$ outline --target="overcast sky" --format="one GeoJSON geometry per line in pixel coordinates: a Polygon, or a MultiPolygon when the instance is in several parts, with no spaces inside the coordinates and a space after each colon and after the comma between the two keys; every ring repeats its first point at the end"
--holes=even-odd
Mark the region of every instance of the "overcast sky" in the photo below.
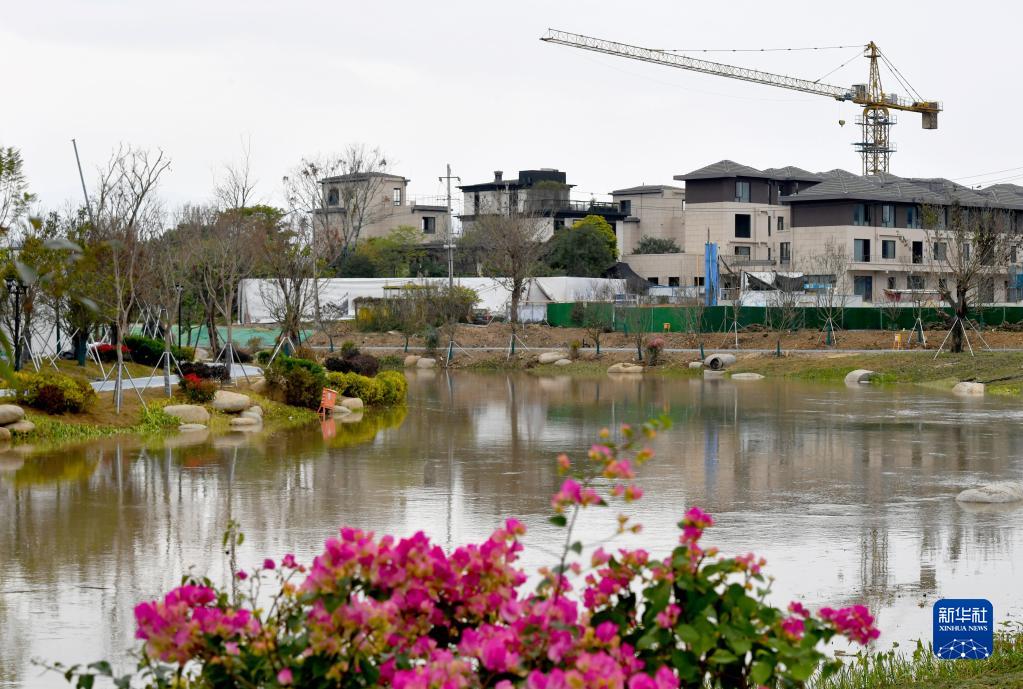
{"type": "MultiPolygon", "coordinates": [[[[498,168],[511,177],[519,169],[555,167],[565,171],[581,197],[643,183],[672,183],[672,176],[727,157],[759,168],[791,164],[817,171],[839,167],[860,172],[851,144],[858,136],[853,104],[542,43],[538,38],[548,26],[660,49],[731,49],[861,45],[873,39],[923,96],[943,101],[939,131],[923,131],[918,114],[902,113],[892,136],[899,146],[891,171],[905,176],[944,176],[972,183],[1023,179],[1023,150],[1018,133],[1023,91],[1018,86],[1021,7],[1013,2],[886,2],[882,3],[770,2],[589,1],[353,2],[194,0],[0,0],[0,43],[3,47],[6,81],[0,119],[0,144],[22,149],[33,188],[48,207],[81,197],[70,140],[77,137],[87,177],[119,142],[164,149],[174,162],[163,189],[169,205],[208,199],[217,168],[240,157],[243,141],[250,141],[259,194],[268,202],[279,201],[280,177],[304,155],[336,151],[355,141],[379,146],[410,181],[413,196],[443,194],[439,178],[448,162],[465,183],[486,182],[498,168]]],[[[703,54],[705,58],[815,79],[857,55],[856,48],[817,51],[703,54]]],[[[866,81],[867,60],[860,58],[823,80],[840,86],[866,81]]],[[[905,92],[884,72],[889,91],[905,92]]]]}

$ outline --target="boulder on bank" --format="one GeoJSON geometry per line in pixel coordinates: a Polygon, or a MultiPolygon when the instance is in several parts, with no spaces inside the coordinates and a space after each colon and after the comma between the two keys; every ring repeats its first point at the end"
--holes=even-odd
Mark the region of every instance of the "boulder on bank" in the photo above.
{"type": "Polygon", "coordinates": [[[179,432],[185,433],[203,431],[207,430],[207,426],[201,423],[184,423],[178,426],[179,432]]]}
{"type": "Polygon", "coordinates": [[[417,360],[416,364],[416,368],[421,369],[433,369],[436,365],[436,359],[422,357],[417,360]]]}
{"type": "Polygon", "coordinates": [[[745,372],[743,373],[736,373],[731,376],[731,380],[742,381],[755,381],[764,379],[764,375],[752,372],[745,372]]]}
{"type": "Polygon", "coordinates": [[[265,377],[257,377],[252,380],[250,387],[252,391],[258,394],[264,394],[267,390],[268,386],[265,377]]]}
{"type": "Polygon", "coordinates": [[[985,384],[974,382],[967,382],[963,381],[956,384],[953,388],[953,393],[962,396],[981,396],[985,395],[985,384]]]}
{"type": "Polygon", "coordinates": [[[214,409],[227,413],[238,413],[248,408],[251,404],[251,399],[246,395],[239,393],[222,390],[218,390],[215,394],[212,404],[214,409]]]}
{"type": "Polygon", "coordinates": [[[872,378],[877,374],[873,371],[864,369],[857,369],[848,373],[845,377],[844,381],[846,384],[853,385],[863,383],[869,383],[872,378]]]}
{"type": "Polygon", "coordinates": [[[239,416],[231,419],[229,423],[231,429],[236,429],[253,427],[261,425],[261,420],[248,416],[239,416]]]}
{"type": "Polygon", "coordinates": [[[409,354],[404,359],[404,367],[407,368],[415,367],[420,359],[422,359],[421,355],[409,354]]]}
{"type": "Polygon", "coordinates": [[[0,426],[5,426],[24,419],[25,415],[24,409],[17,405],[9,404],[0,404],[0,426]]]}
{"type": "Polygon", "coordinates": [[[0,427],[0,442],[5,441],[9,441],[12,436],[11,431],[4,427],[0,427]]]}
{"type": "Polygon", "coordinates": [[[365,406],[363,401],[359,398],[342,398],[339,405],[353,411],[361,411],[365,406]]]}
{"type": "Polygon", "coordinates": [[[562,358],[554,362],[555,367],[556,366],[567,366],[572,364],[571,360],[566,358],[562,358]]]}
{"type": "Polygon", "coordinates": [[[988,484],[975,488],[965,490],[959,493],[955,500],[960,502],[975,503],[1003,503],[1023,501],[1023,482],[1013,481],[1001,481],[988,484]]]}
{"type": "Polygon", "coordinates": [[[688,367],[690,369],[702,369],[704,364],[702,363],[704,362],[697,361],[693,362],[689,362],[688,367]]]}
{"type": "Polygon", "coordinates": [[[607,370],[607,373],[612,374],[624,373],[627,374],[642,374],[645,370],[643,366],[638,364],[634,364],[626,362],[612,364],[607,370]]]}
{"type": "Polygon", "coordinates": [[[176,418],[186,424],[205,424],[209,421],[210,415],[208,411],[202,406],[189,404],[180,404],[176,405],[169,405],[163,408],[164,413],[176,418]]]}
{"type": "Polygon", "coordinates": [[[13,434],[25,434],[32,433],[36,428],[34,423],[25,419],[23,419],[12,424],[7,424],[6,429],[13,434]]]}
{"type": "Polygon", "coordinates": [[[735,355],[726,353],[719,353],[707,356],[703,363],[707,367],[714,371],[722,370],[736,362],[736,358],[735,355]]]}
{"type": "Polygon", "coordinates": [[[537,359],[538,363],[543,364],[552,364],[561,359],[568,359],[568,353],[563,351],[556,351],[554,352],[545,352],[540,354],[537,359]]]}
{"type": "Polygon", "coordinates": [[[724,380],[724,371],[719,370],[703,369],[703,378],[706,380],[724,380]]]}

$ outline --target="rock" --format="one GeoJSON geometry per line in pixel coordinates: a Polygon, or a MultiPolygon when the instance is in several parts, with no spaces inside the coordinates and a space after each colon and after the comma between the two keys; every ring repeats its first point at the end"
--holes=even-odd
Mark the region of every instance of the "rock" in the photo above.
{"type": "Polygon", "coordinates": [[[264,412],[261,406],[254,404],[247,409],[242,413],[249,413],[254,414],[262,418],[264,412]]]}
{"type": "Polygon", "coordinates": [[[967,382],[963,381],[956,384],[953,388],[953,393],[963,396],[983,396],[985,393],[985,383],[967,382]]]}
{"type": "Polygon", "coordinates": [[[436,359],[423,357],[419,359],[416,363],[416,367],[419,369],[430,369],[436,367],[436,359]]]}
{"type": "Polygon", "coordinates": [[[238,417],[250,418],[254,419],[261,423],[262,421],[262,414],[254,412],[251,408],[242,412],[238,417]]]}
{"type": "Polygon", "coordinates": [[[689,362],[688,367],[691,369],[702,369],[704,364],[702,363],[704,362],[697,361],[693,362],[689,362]]]}
{"type": "Polygon", "coordinates": [[[419,355],[410,354],[405,357],[404,362],[404,367],[408,368],[416,366],[418,361],[423,358],[419,355]]]}
{"type": "Polygon", "coordinates": [[[230,427],[233,429],[256,426],[261,425],[261,420],[248,416],[238,416],[231,419],[229,423],[230,427]]]}
{"type": "Polygon", "coordinates": [[[239,393],[222,390],[218,390],[215,394],[212,404],[213,408],[226,413],[237,413],[246,409],[252,404],[250,398],[246,395],[239,393]]]}
{"type": "Polygon", "coordinates": [[[956,498],[957,501],[971,503],[1003,503],[1023,501],[1023,482],[1011,481],[1001,481],[962,491],[956,498]]]}
{"type": "Polygon", "coordinates": [[[25,416],[24,409],[19,406],[11,404],[0,404],[0,426],[4,426],[22,420],[25,416]]]}
{"type": "Polygon", "coordinates": [[[204,361],[210,358],[210,353],[206,350],[202,348],[197,347],[194,352],[194,361],[204,361]]]}
{"type": "Polygon", "coordinates": [[[744,381],[753,381],[765,379],[763,378],[765,377],[761,374],[750,372],[744,373],[736,373],[731,376],[731,380],[744,381]]]}
{"type": "Polygon", "coordinates": [[[342,423],[357,423],[363,419],[363,415],[361,411],[341,416],[338,420],[342,423]]]}
{"type": "Polygon", "coordinates": [[[37,426],[32,422],[24,419],[8,425],[5,427],[11,434],[27,434],[33,432],[37,426]]]}
{"type": "Polygon", "coordinates": [[[715,371],[724,369],[728,366],[735,363],[736,359],[735,355],[723,353],[709,355],[704,361],[704,365],[715,371]]]}
{"type": "Polygon", "coordinates": [[[844,380],[846,384],[852,385],[862,383],[868,383],[876,374],[875,372],[864,369],[857,369],[850,372],[846,375],[844,380]]]}
{"type": "Polygon", "coordinates": [[[703,378],[706,380],[724,380],[724,372],[719,370],[703,369],[703,378]]]}
{"type": "Polygon", "coordinates": [[[199,423],[183,423],[178,428],[179,432],[185,433],[203,431],[207,430],[207,426],[203,424],[199,423]]]}
{"type": "Polygon", "coordinates": [[[571,360],[563,358],[554,362],[555,367],[556,366],[567,366],[572,364],[571,360]]]}
{"type": "Polygon", "coordinates": [[[541,364],[552,364],[559,360],[568,358],[567,352],[559,351],[554,352],[544,352],[539,355],[537,361],[541,364]]]}
{"type": "Polygon", "coordinates": [[[257,377],[252,380],[250,387],[252,391],[258,394],[262,394],[266,392],[268,385],[264,377],[257,377]]]}
{"type": "Polygon", "coordinates": [[[360,398],[342,398],[340,402],[340,406],[345,407],[351,411],[359,411],[363,409],[365,405],[360,398]]]}
{"type": "Polygon", "coordinates": [[[641,365],[624,362],[611,365],[607,370],[607,373],[612,374],[619,373],[638,374],[642,374],[645,370],[643,366],[641,365]]]}
{"type": "Polygon", "coordinates": [[[6,428],[0,427],[0,441],[7,441],[11,439],[12,435],[11,431],[6,428]]]}
{"type": "Polygon", "coordinates": [[[169,405],[163,408],[164,413],[176,418],[187,424],[204,424],[209,421],[210,415],[208,411],[202,406],[189,404],[181,404],[177,405],[169,405]]]}
{"type": "Polygon", "coordinates": [[[352,410],[339,404],[333,407],[332,411],[332,415],[336,417],[345,416],[343,415],[351,414],[352,410]]]}

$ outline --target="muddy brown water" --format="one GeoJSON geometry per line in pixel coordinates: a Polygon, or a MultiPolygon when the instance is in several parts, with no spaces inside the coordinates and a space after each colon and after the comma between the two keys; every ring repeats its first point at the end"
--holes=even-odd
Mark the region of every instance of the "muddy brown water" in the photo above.
{"type": "MultiPolygon", "coordinates": [[[[657,378],[588,380],[424,371],[410,376],[409,408],[326,429],[319,426],[272,436],[178,437],[162,446],[121,439],[32,456],[11,450],[0,453],[0,687],[66,686],[60,676],[41,674],[31,658],[79,662],[108,657],[126,663],[126,651],[134,647],[132,607],[174,586],[187,567],[222,581],[229,567],[219,544],[228,518],[239,521],[247,537],[238,557],[243,568],[290,551],[308,561],[342,523],[404,536],[421,528],[445,547],[483,538],[507,516],[518,516],[528,527],[525,569],[553,562],[560,534],[547,524],[549,497],[558,485],[554,459],[561,450],[581,457],[602,427],[668,413],[675,425],[655,441],[656,456],[640,473],[646,495],[631,512],[646,528],[629,543],[663,554],[676,541],[675,523],[686,507],[699,504],[719,520],[705,538],[726,553],[752,551],[767,558],[777,604],[797,597],[811,605],[866,603],[879,614],[882,648],[930,635],[931,603],[941,597],[985,597],[993,600],[998,620],[1019,619],[1023,611],[1023,508],[966,509],[953,499],[962,487],[1023,476],[1023,411],[1014,399],[969,399],[913,387],[883,388],[657,378]]],[[[597,512],[582,523],[583,541],[597,542],[610,532],[613,513],[597,512]]]]}

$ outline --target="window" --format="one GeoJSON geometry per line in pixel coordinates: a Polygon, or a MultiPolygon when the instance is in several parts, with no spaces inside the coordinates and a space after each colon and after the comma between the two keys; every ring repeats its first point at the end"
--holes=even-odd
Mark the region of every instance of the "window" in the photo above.
{"type": "Polygon", "coordinates": [[[769,245],[767,248],[767,260],[770,261],[772,257],[772,249],[769,245]]]}
{"type": "Polygon", "coordinates": [[[669,276],[668,281],[668,285],[671,287],[680,287],[680,277],[676,276],[669,276]]]}
{"type": "Polygon", "coordinates": [[[882,259],[894,260],[896,257],[896,249],[895,240],[882,240],[882,259]]]}
{"type": "Polygon", "coordinates": [[[424,216],[422,219],[422,232],[425,234],[435,234],[436,230],[436,218],[431,216],[424,216]]]}
{"type": "Polygon", "coordinates": [[[704,286],[704,277],[694,277],[693,280],[693,285],[697,287],[701,287],[704,286]]]}
{"type": "Polygon", "coordinates": [[[327,201],[327,206],[339,206],[339,190],[336,188],[332,188],[328,190],[327,201]]]}
{"type": "Polygon", "coordinates": [[[631,215],[631,200],[620,200],[619,203],[620,210],[623,214],[627,215],[631,215]]]}
{"type": "Polygon", "coordinates": [[[741,181],[737,180],[735,184],[735,201],[746,203],[750,202],[750,183],[747,181],[741,181]]]}
{"type": "Polygon", "coordinates": [[[473,206],[474,214],[479,214],[480,210],[480,196],[479,192],[474,192],[473,199],[473,206]]]}
{"type": "Polygon", "coordinates": [[[854,239],[854,245],[853,260],[857,262],[870,262],[870,239],[854,239]]]}
{"type": "Polygon", "coordinates": [[[945,242],[935,242],[933,246],[933,258],[936,260],[945,260],[947,253],[947,246],[945,242]]]}
{"type": "Polygon", "coordinates": [[[734,255],[738,257],[744,257],[748,259],[751,255],[751,247],[747,246],[736,246],[734,250],[734,255]]]}
{"type": "Polygon", "coordinates": [[[854,276],[854,294],[861,297],[864,302],[872,302],[872,276],[854,276]]]}
{"type": "Polygon", "coordinates": [[[853,224],[859,226],[866,226],[870,224],[870,220],[869,207],[865,204],[862,203],[854,205],[853,224]]]}
{"type": "Polygon", "coordinates": [[[751,238],[751,216],[748,214],[736,214],[734,222],[735,224],[735,238],[751,238]]]}
{"type": "Polygon", "coordinates": [[[648,277],[647,279],[651,284],[655,285],[659,285],[659,277],[648,277]]]}
{"type": "Polygon", "coordinates": [[[767,236],[770,237],[771,235],[771,227],[772,223],[771,216],[767,215],[767,236]]]}
{"type": "Polygon", "coordinates": [[[919,229],[921,226],[921,220],[920,209],[914,205],[907,208],[907,228],[915,228],[919,229]]]}
{"type": "Polygon", "coordinates": [[[970,261],[970,244],[964,242],[961,246],[961,257],[963,261],[970,261]]]}
{"type": "Polygon", "coordinates": [[[784,217],[777,217],[777,231],[782,233],[785,229],[785,221],[784,217]]]}
{"type": "Polygon", "coordinates": [[[780,263],[785,264],[790,263],[791,259],[791,255],[790,242],[780,242],[779,247],[779,259],[780,263]]]}
{"type": "Polygon", "coordinates": [[[920,275],[910,275],[906,277],[907,289],[914,290],[924,290],[925,281],[924,277],[920,275]]]}
{"type": "Polygon", "coordinates": [[[911,245],[912,259],[912,264],[923,264],[923,241],[913,241],[911,245]]]}
{"type": "Polygon", "coordinates": [[[894,205],[888,204],[881,205],[881,227],[895,227],[895,209],[894,205]]]}
{"type": "Polygon", "coordinates": [[[402,202],[402,192],[401,188],[393,188],[392,193],[392,200],[394,206],[400,206],[402,202]]]}
{"type": "Polygon", "coordinates": [[[887,290],[896,290],[896,279],[893,275],[886,278],[887,286],[887,290]]]}

